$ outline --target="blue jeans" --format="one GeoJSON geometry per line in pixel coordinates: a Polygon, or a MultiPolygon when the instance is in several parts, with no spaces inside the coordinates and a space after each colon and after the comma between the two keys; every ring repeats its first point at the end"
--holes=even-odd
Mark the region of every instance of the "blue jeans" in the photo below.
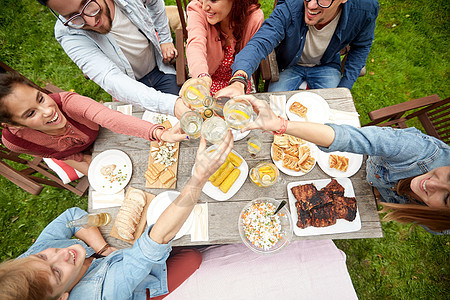
{"type": "Polygon", "coordinates": [[[298,90],[302,82],[306,81],[310,89],[336,88],[341,80],[341,74],[339,70],[328,65],[322,65],[311,67],[306,67],[295,65],[280,73],[279,81],[270,83],[268,91],[270,92],[298,90]]]}
{"type": "Polygon", "coordinates": [[[166,74],[162,72],[156,66],[152,71],[139,80],[138,81],[161,92],[166,93],[177,95],[179,94],[180,87],[178,87],[176,80],[176,75],[170,74],[166,74]]]}

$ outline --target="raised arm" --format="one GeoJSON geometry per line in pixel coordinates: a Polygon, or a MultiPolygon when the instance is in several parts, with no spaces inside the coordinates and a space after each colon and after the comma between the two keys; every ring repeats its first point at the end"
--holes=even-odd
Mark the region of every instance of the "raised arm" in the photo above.
{"type": "Polygon", "coordinates": [[[299,137],[323,147],[328,147],[333,143],[335,136],[335,131],[329,126],[316,123],[287,121],[277,117],[270,108],[268,102],[256,98],[250,95],[242,96],[250,102],[258,116],[255,121],[247,125],[242,131],[257,129],[261,129],[267,131],[279,131],[283,126],[287,126],[285,133],[288,134],[299,137]]]}
{"type": "MultiPolygon", "coordinates": [[[[137,105],[145,108],[149,110],[166,114],[174,115],[175,103],[178,97],[174,95],[163,93],[153,88],[148,87],[144,84],[138,81],[131,74],[131,77],[122,70],[102,52],[94,41],[96,37],[93,35],[94,39],[90,39],[87,35],[69,34],[67,28],[57,22],[55,26],[55,37],[67,54],[82,71],[87,76],[115,98],[120,101],[137,105]]],[[[127,70],[129,74],[133,70],[127,70]]]]}
{"type": "Polygon", "coordinates": [[[187,139],[187,136],[181,132],[178,124],[172,129],[166,132],[162,133],[162,127],[143,120],[133,116],[127,115],[107,107],[102,104],[97,102],[90,98],[79,95],[75,93],[62,93],[61,95],[64,103],[66,104],[65,109],[68,114],[76,120],[83,123],[83,119],[88,119],[116,133],[135,136],[143,138],[152,141],[160,138],[164,141],[175,142],[187,139]]]}
{"type": "Polygon", "coordinates": [[[194,172],[191,178],[178,197],[168,207],[161,215],[149,233],[150,238],[154,241],[160,244],[166,244],[175,236],[190,214],[197,201],[201,191],[208,179],[225,161],[233,146],[233,138],[230,130],[227,135],[216,151],[209,153],[205,151],[206,147],[206,141],[202,137],[197,153],[194,172]]]}

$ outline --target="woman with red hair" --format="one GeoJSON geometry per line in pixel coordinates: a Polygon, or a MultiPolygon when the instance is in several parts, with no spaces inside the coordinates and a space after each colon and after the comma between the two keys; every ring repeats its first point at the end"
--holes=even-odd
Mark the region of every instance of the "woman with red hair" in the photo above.
{"type": "MultiPolygon", "coordinates": [[[[245,82],[249,79],[240,74],[235,74],[232,79],[231,65],[234,61],[235,56],[247,43],[258,30],[264,21],[264,15],[257,0],[192,0],[187,7],[187,25],[188,37],[186,49],[186,53],[190,76],[194,78],[200,77],[206,81],[211,88],[211,92],[213,95],[222,88],[227,86],[231,80],[245,82]]],[[[247,86],[247,93],[250,92],[250,86],[247,86]]]]}

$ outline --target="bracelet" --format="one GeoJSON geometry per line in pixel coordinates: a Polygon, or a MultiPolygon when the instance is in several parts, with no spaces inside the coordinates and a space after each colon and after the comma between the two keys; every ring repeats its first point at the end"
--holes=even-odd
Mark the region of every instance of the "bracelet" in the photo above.
{"type": "Polygon", "coordinates": [[[161,138],[164,132],[168,131],[168,129],[164,129],[166,128],[162,129],[160,134],[158,138],[158,136],[156,137],[158,142],[161,142],[162,141],[161,138]]]}
{"type": "MultiPolygon", "coordinates": [[[[156,130],[160,129],[164,130],[165,128],[164,126],[160,125],[156,125],[151,134],[154,141],[155,140],[159,142],[160,142],[160,140],[156,134],[157,134],[156,130]]],[[[162,134],[161,132],[160,137],[162,134]]]]}
{"type": "Polygon", "coordinates": [[[285,133],[287,128],[288,121],[285,119],[279,116],[278,117],[282,122],[281,127],[280,129],[276,131],[272,131],[273,134],[276,135],[281,135],[285,133]]]}
{"type": "Polygon", "coordinates": [[[103,253],[110,247],[112,247],[107,243],[103,246],[104,247],[100,249],[97,253],[97,254],[101,255],[103,253]]]}
{"type": "Polygon", "coordinates": [[[198,78],[205,77],[212,77],[207,73],[202,73],[198,75],[198,78]]]}
{"type": "Polygon", "coordinates": [[[244,91],[247,91],[248,81],[242,76],[234,76],[230,79],[229,84],[229,85],[234,84],[232,83],[238,82],[242,83],[244,86],[244,91]]]}
{"type": "Polygon", "coordinates": [[[248,80],[248,76],[247,73],[243,72],[239,72],[241,73],[235,73],[233,77],[237,76],[241,76],[242,77],[246,80],[248,80]]]}

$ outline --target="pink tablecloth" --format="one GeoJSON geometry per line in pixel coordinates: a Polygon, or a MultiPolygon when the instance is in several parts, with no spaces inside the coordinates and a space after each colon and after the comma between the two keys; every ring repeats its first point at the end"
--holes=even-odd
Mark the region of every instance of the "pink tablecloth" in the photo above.
{"type": "Polygon", "coordinates": [[[242,244],[238,244],[209,247],[203,251],[203,261],[199,269],[177,289],[165,299],[228,299],[320,299],[357,299],[345,262],[346,258],[345,253],[338,249],[331,240],[312,240],[310,241],[296,241],[291,243],[279,253],[268,255],[262,255],[254,253],[242,244]]]}

